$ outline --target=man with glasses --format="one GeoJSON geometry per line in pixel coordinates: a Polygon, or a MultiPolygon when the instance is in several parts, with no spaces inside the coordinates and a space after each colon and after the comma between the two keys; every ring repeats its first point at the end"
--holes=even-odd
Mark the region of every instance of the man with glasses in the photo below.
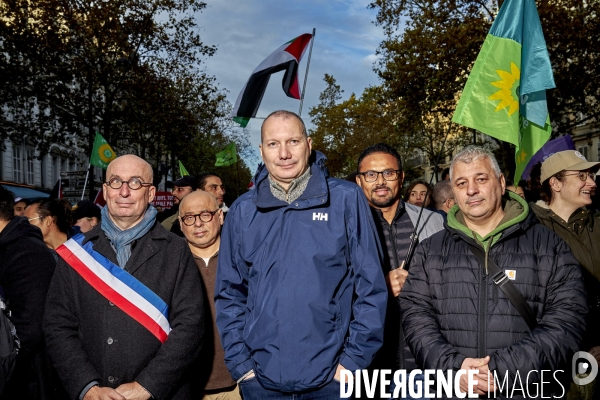
{"type": "MultiPolygon", "coordinates": [[[[44,337],[41,321],[43,316],[48,288],[55,269],[56,262],[51,250],[44,243],[41,231],[25,218],[14,215],[13,194],[0,184],[0,294],[7,303],[11,313],[11,322],[15,325],[21,345],[12,374],[7,382],[6,372],[10,363],[0,365],[0,400],[21,399],[37,399],[52,398],[51,387],[52,372],[45,351],[44,337]]],[[[3,353],[0,358],[5,362],[7,354],[3,353]]]]}
{"type": "Polygon", "coordinates": [[[600,364],[600,220],[592,215],[587,208],[592,202],[591,197],[596,190],[595,178],[600,162],[588,162],[582,154],[573,150],[566,150],[554,154],[546,159],[541,166],[541,188],[539,188],[541,198],[538,202],[530,204],[532,210],[540,222],[548,228],[552,230],[568,243],[574,256],[581,265],[587,292],[587,299],[589,311],[587,319],[586,333],[581,350],[590,352],[600,364]]]}
{"type": "Polygon", "coordinates": [[[255,189],[244,194],[232,204],[223,228],[217,277],[216,298],[217,321],[225,353],[225,361],[234,379],[238,380],[244,400],[287,399],[293,397],[331,399],[340,397],[340,380],[344,369],[352,371],[366,368],[381,345],[387,293],[381,267],[381,250],[367,204],[359,188],[350,182],[329,177],[325,165],[325,156],[317,151],[311,151],[312,142],[300,117],[292,112],[280,110],[269,115],[262,124],[260,151],[264,164],[259,167],[255,180],[255,189]]]}
{"type": "Polygon", "coordinates": [[[371,212],[384,250],[384,262],[382,266],[388,288],[388,301],[384,339],[384,343],[371,367],[375,369],[389,369],[393,370],[404,369],[408,372],[417,367],[413,357],[405,342],[400,323],[399,308],[397,298],[409,273],[404,264],[412,234],[418,221],[417,232],[421,241],[443,228],[443,220],[441,216],[428,210],[404,202],[401,197],[402,185],[404,176],[400,156],[394,148],[384,143],[379,143],[366,148],[359,156],[356,182],[362,189],[369,203],[371,212]]]}
{"type": "Polygon", "coordinates": [[[221,343],[216,323],[216,314],[214,302],[214,298],[220,240],[221,227],[223,223],[223,210],[219,208],[218,201],[212,194],[206,191],[196,191],[186,196],[180,204],[179,211],[180,224],[199,271],[202,276],[208,299],[213,324],[214,346],[212,354],[212,362],[207,382],[204,387],[203,400],[242,400],[237,386],[225,364],[223,347],[221,343]]]}
{"type": "Polygon", "coordinates": [[[193,176],[187,175],[180,179],[172,182],[173,186],[172,190],[173,200],[173,206],[169,212],[170,216],[163,220],[161,223],[166,229],[181,237],[184,236],[180,228],[180,225],[178,221],[178,216],[179,206],[182,199],[189,194],[197,190],[196,180],[193,176]]]}
{"type": "Polygon", "coordinates": [[[198,377],[195,368],[204,337],[204,293],[199,274],[189,249],[184,242],[158,224],[154,207],[150,205],[155,193],[151,166],[145,160],[133,155],[126,155],[117,158],[109,164],[103,189],[106,206],[102,209],[102,222],[86,234],[75,236],[56,250],[60,256],[47,298],[44,328],[49,356],[70,399],[147,399],[151,398],[196,399],[197,394],[194,390],[198,377]]]}

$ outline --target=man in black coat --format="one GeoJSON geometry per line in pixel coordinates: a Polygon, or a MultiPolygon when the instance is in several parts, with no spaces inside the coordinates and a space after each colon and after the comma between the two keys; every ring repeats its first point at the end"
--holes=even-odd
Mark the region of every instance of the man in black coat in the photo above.
{"type": "Polygon", "coordinates": [[[196,369],[198,357],[202,348],[205,326],[205,297],[199,273],[186,242],[164,229],[156,220],[156,210],[150,204],[155,194],[151,165],[135,155],[124,155],[109,163],[103,192],[106,202],[101,223],[83,237],[75,237],[56,250],[61,255],[48,294],[44,325],[49,355],[67,392],[72,399],[194,399],[198,395],[194,391],[198,378],[196,369]],[[84,255],[90,251],[100,267],[84,255]],[[78,254],[79,264],[67,253],[78,254]]]}
{"type": "Polygon", "coordinates": [[[38,228],[30,224],[26,218],[14,216],[13,195],[0,184],[0,287],[11,311],[11,320],[15,326],[21,345],[15,369],[3,392],[0,386],[0,398],[5,399],[21,398],[34,399],[48,398],[50,369],[44,352],[45,346],[42,328],[42,317],[44,312],[45,300],[56,262],[49,248],[44,244],[41,232],[38,228]]]}
{"type": "Polygon", "coordinates": [[[493,154],[475,146],[464,149],[453,158],[450,173],[456,205],[449,211],[446,228],[422,242],[416,252],[409,275],[400,296],[402,318],[407,340],[420,367],[448,371],[477,370],[476,385],[469,385],[466,374],[461,377],[460,388],[464,394],[470,386],[475,394],[486,395],[495,391],[497,398],[527,398],[547,396],[563,397],[568,389],[568,382],[561,382],[555,371],[564,370],[579,347],[585,327],[586,301],[580,268],[565,242],[551,231],[537,223],[526,202],[514,193],[505,194],[505,181],[493,154]],[[533,313],[531,328],[497,282],[511,282],[533,313]],[[499,275],[493,273],[492,261],[498,265],[499,275]],[[482,252],[480,262],[472,251],[482,252]]]}

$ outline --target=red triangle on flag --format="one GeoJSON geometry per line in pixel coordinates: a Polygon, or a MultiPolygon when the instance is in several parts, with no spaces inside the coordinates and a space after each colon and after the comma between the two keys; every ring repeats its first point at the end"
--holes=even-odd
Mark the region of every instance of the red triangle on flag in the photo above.
{"type": "Polygon", "coordinates": [[[106,202],[102,194],[102,189],[101,187],[98,191],[94,200],[94,204],[95,204],[102,208],[103,207],[106,205],[106,202]]]}

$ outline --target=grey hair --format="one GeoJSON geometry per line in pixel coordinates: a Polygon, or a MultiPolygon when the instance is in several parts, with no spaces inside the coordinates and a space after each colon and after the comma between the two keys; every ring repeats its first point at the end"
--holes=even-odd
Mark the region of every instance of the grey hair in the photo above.
{"type": "Polygon", "coordinates": [[[455,165],[459,162],[469,164],[480,159],[488,159],[493,170],[497,178],[500,178],[501,174],[502,174],[500,168],[496,159],[494,155],[488,150],[478,146],[471,145],[466,147],[453,157],[450,168],[450,178],[452,182],[453,176],[453,172],[455,165]]]}

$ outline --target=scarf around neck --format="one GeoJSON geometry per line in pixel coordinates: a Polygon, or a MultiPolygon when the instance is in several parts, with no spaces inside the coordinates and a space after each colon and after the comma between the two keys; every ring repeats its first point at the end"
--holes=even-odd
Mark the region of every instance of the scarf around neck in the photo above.
{"type": "Polygon", "coordinates": [[[147,209],[142,220],[139,223],[128,229],[122,230],[114,224],[109,215],[107,206],[103,207],[102,214],[101,228],[104,232],[115,250],[117,257],[118,264],[123,270],[131,255],[131,244],[136,240],[144,236],[152,227],[156,221],[157,210],[150,204],[147,209]]]}

